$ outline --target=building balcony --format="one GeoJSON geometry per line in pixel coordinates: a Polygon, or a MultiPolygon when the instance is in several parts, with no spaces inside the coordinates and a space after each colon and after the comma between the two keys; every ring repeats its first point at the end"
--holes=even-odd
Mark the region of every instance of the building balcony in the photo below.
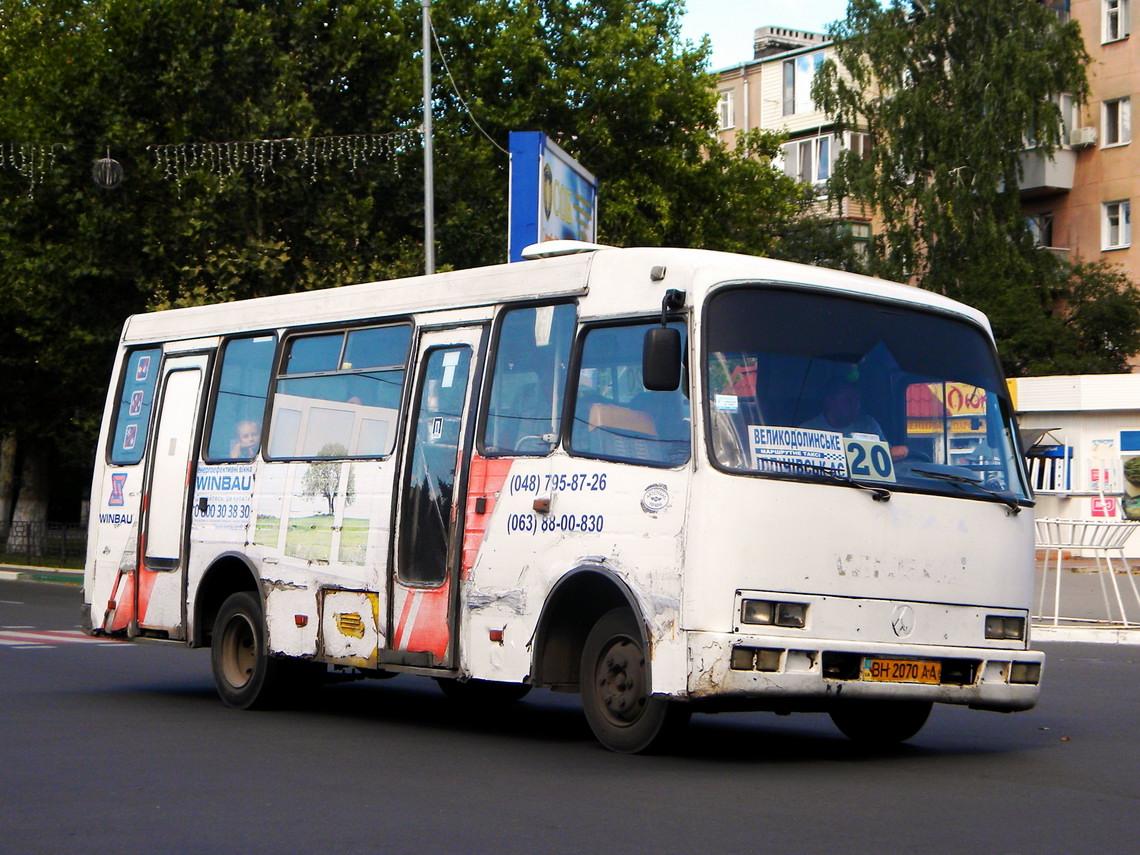
{"type": "Polygon", "coordinates": [[[1069,192],[1073,186],[1077,152],[1070,149],[1057,149],[1051,157],[1036,149],[1028,149],[1019,154],[1019,161],[1022,171],[1022,178],[1019,190],[1022,198],[1049,195],[1069,192]]]}

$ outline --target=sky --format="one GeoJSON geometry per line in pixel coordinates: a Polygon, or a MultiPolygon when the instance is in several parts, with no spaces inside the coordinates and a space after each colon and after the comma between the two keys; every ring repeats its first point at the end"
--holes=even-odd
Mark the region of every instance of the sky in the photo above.
{"type": "Polygon", "coordinates": [[[847,4],[846,0],[686,0],[687,11],[682,21],[682,38],[696,42],[706,34],[710,35],[712,46],[711,70],[719,69],[752,59],[752,45],[754,29],[764,26],[778,26],[823,33],[826,25],[844,16],[847,4]]]}

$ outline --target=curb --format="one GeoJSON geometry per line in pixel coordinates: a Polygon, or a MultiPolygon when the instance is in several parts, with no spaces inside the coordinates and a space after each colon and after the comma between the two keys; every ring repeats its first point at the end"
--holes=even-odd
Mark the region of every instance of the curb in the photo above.
{"type": "Polygon", "coordinates": [[[83,571],[79,570],[35,566],[15,565],[0,565],[0,580],[34,582],[45,582],[78,586],[82,585],[84,576],[83,571]]]}
{"type": "Polygon", "coordinates": [[[1043,625],[1033,624],[1031,630],[1032,642],[1067,642],[1140,645],[1140,627],[1133,625],[1127,628],[1119,626],[1084,627],[1043,625]]]}

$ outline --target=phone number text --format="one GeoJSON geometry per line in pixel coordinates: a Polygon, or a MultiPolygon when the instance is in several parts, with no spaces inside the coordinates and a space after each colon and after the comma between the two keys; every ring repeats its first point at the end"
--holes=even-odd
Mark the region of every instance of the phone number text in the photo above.
{"type": "Polygon", "coordinates": [[[598,473],[556,474],[534,474],[518,474],[511,477],[509,487],[511,494],[527,494],[567,492],[601,492],[606,490],[606,475],[598,473]]]}
{"type": "Polygon", "coordinates": [[[193,507],[193,518],[198,519],[221,520],[245,520],[249,518],[251,513],[251,504],[210,502],[207,506],[204,513],[196,503],[193,507]]]}
{"type": "Polygon", "coordinates": [[[519,513],[508,516],[508,534],[533,534],[554,532],[571,533],[601,533],[604,529],[604,516],[600,514],[567,514],[546,516],[532,513],[519,513]]]}

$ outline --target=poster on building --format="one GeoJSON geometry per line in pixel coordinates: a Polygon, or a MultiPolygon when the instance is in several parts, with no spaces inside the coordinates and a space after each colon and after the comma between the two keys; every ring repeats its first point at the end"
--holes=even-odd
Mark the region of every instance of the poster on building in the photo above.
{"type": "Polygon", "coordinates": [[[1088,463],[1088,474],[1090,489],[1102,494],[1111,493],[1115,494],[1121,491],[1120,478],[1120,459],[1115,438],[1091,439],[1088,463]]]}
{"type": "Polygon", "coordinates": [[[1090,515],[1094,518],[1102,518],[1115,519],[1118,515],[1118,497],[1097,497],[1091,499],[1090,515]]]}
{"type": "Polygon", "coordinates": [[[1117,518],[1119,498],[1115,494],[1120,493],[1119,456],[1115,439],[1105,439],[1092,439],[1090,445],[1089,482],[1091,490],[1099,493],[1097,497],[1090,499],[1090,516],[1094,518],[1117,518]]]}
{"type": "Polygon", "coordinates": [[[569,239],[592,242],[596,240],[598,183],[595,177],[541,132],[510,132],[509,246],[509,261],[521,261],[521,252],[528,245],[545,241],[569,239]]]}

